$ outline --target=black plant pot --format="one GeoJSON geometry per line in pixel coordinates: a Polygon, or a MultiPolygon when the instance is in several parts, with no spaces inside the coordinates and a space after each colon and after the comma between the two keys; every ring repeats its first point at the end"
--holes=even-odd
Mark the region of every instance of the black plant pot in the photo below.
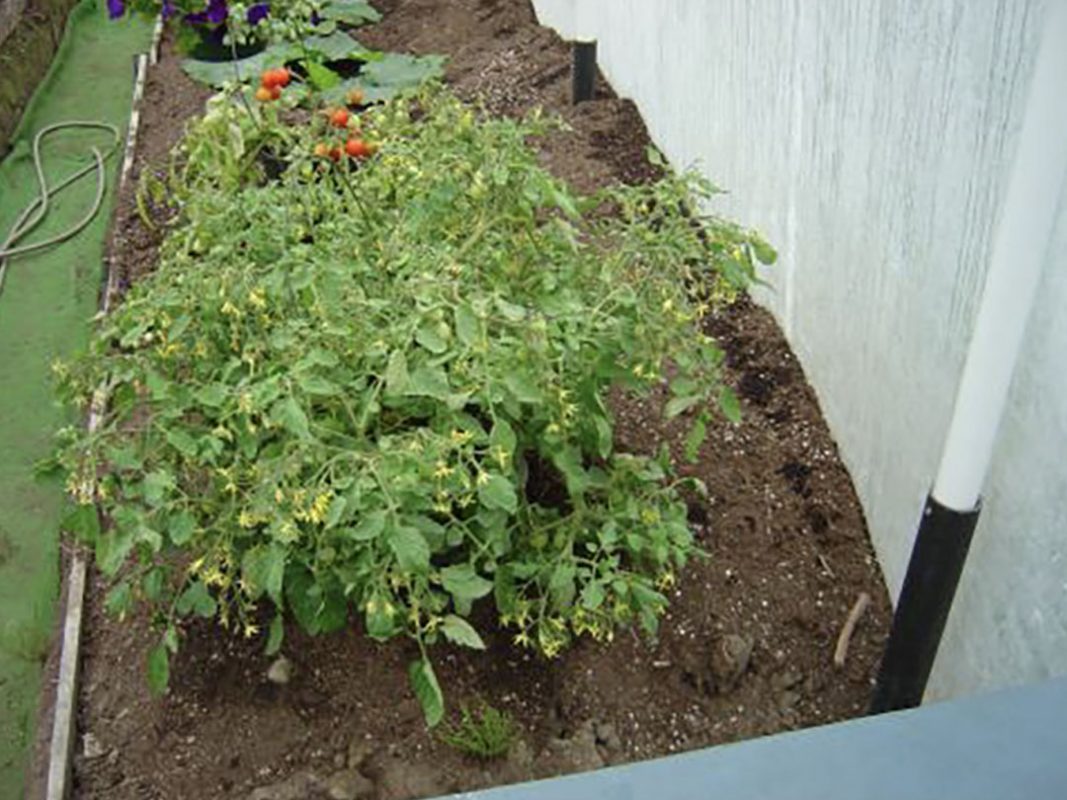
{"type": "MultiPolygon", "coordinates": [[[[233,50],[224,42],[225,30],[225,25],[201,24],[190,24],[196,35],[191,38],[188,56],[196,60],[211,62],[220,62],[232,60],[233,50]]],[[[237,45],[236,54],[238,58],[246,58],[257,54],[265,50],[264,42],[255,41],[247,44],[237,45]]]]}

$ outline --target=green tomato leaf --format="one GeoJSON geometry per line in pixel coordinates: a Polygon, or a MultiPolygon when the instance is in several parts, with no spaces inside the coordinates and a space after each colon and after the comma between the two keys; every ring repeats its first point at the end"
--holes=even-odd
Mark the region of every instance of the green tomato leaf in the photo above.
{"type": "Polygon", "coordinates": [[[693,463],[697,460],[700,448],[706,437],[706,421],[705,414],[701,414],[695,421],[690,431],[686,437],[684,445],[684,452],[685,458],[689,463],[693,463]]]}
{"type": "Polygon", "coordinates": [[[447,351],[448,347],[448,343],[446,339],[441,336],[435,324],[426,324],[419,328],[415,335],[416,342],[434,355],[440,355],[447,351]]]}
{"type": "Polygon", "coordinates": [[[157,470],[147,474],[142,483],[142,493],[148,505],[157,507],[163,504],[169,491],[175,487],[175,481],[173,475],[165,470],[157,470]]]}
{"type": "Polygon", "coordinates": [[[347,537],[357,541],[369,541],[375,539],[381,534],[385,527],[386,519],[386,511],[377,511],[364,516],[354,528],[346,530],[347,537]]]}
{"type": "Polygon", "coordinates": [[[194,396],[197,401],[203,405],[213,408],[218,408],[223,405],[229,393],[228,387],[222,384],[208,384],[202,387],[195,392],[194,396]]]}
{"type": "Polygon", "coordinates": [[[306,440],[311,439],[308,419],[304,411],[296,400],[292,397],[287,397],[276,404],[273,408],[272,415],[273,420],[301,439],[306,440]]]}
{"type": "Polygon", "coordinates": [[[425,538],[417,529],[409,527],[400,527],[392,530],[388,535],[388,543],[396,558],[399,566],[403,571],[418,572],[424,572],[428,570],[430,565],[430,551],[425,538]]]}
{"type": "Polygon", "coordinates": [[[454,313],[457,336],[463,344],[469,347],[473,346],[479,341],[481,333],[481,322],[468,305],[464,304],[457,307],[454,313]]]}
{"type": "Polygon", "coordinates": [[[422,658],[409,664],[409,678],[414,692],[422,708],[427,726],[432,728],[440,722],[444,713],[444,697],[429,659],[422,658]]]}
{"type": "Polygon", "coordinates": [[[514,486],[507,478],[495,474],[489,476],[487,482],[478,487],[478,496],[482,505],[490,509],[500,509],[512,513],[516,512],[518,502],[514,486]]]}
{"type": "Polygon", "coordinates": [[[570,563],[562,563],[556,567],[551,577],[549,585],[549,592],[554,608],[558,610],[564,610],[572,604],[575,598],[576,592],[575,580],[576,572],[575,566],[570,563]]]}
{"type": "Polygon", "coordinates": [[[105,608],[109,613],[122,619],[132,610],[133,604],[132,590],[129,582],[124,580],[112,587],[105,599],[105,608]]]}
{"type": "Polygon", "coordinates": [[[676,397],[667,402],[665,409],[665,417],[668,419],[673,419],[699,403],[703,398],[699,395],[693,395],[682,397],[676,397]]]}
{"type": "Polygon", "coordinates": [[[268,656],[273,656],[279,652],[284,639],[284,621],[282,613],[279,612],[275,615],[270,624],[268,632],[268,636],[264,652],[268,656]]]}
{"type": "Polygon", "coordinates": [[[171,429],[166,432],[166,439],[169,444],[185,456],[189,458],[196,458],[198,451],[198,447],[195,439],[184,431],[176,429],[171,429]]]}
{"type": "Polygon", "coordinates": [[[602,458],[606,459],[610,456],[613,446],[613,429],[609,420],[605,417],[599,414],[593,414],[593,421],[597,435],[597,452],[602,458]]]}
{"type": "Polygon", "coordinates": [[[182,546],[188,543],[194,534],[196,527],[196,521],[194,517],[187,512],[183,511],[170,516],[168,523],[168,533],[172,543],[178,546],[182,546]]]}
{"type": "Polygon", "coordinates": [[[147,599],[152,602],[158,601],[162,595],[165,575],[164,570],[160,567],[154,567],[146,573],[142,581],[142,589],[147,599]]]}
{"type": "Polygon", "coordinates": [[[112,530],[97,537],[95,544],[95,560],[102,572],[107,576],[113,576],[124,563],[134,544],[134,532],[131,528],[115,526],[112,530]]]}
{"type": "Polygon", "coordinates": [[[582,591],[581,596],[581,602],[583,607],[593,612],[601,606],[605,598],[603,587],[599,582],[594,582],[586,585],[582,591]]]}
{"type": "Polygon", "coordinates": [[[61,522],[61,529],[74,536],[83,542],[90,543],[97,541],[101,531],[99,518],[96,506],[91,503],[76,505],[61,522]]]}
{"type": "Polygon", "coordinates": [[[178,599],[175,606],[176,612],[181,616],[186,616],[192,612],[203,618],[210,618],[214,616],[217,610],[217,603],[210,593],[206,585],[201,581],[196,581],[187,588],[178,599]]]}
{"type": "Polygon", "coordinates": [[[504,380],[506,386],[518,402],[529,403],[539,403],[543,398],[542,393],[534,380],[524,373],[512,371],[508,373],[504,380]]]}
{"type": "Polygon", "coordinates": [[[444,401],[450,398],[451,392],[446,374],[442,368],[436,367],[423,366],[416,369],[411,375],[410,385],[406,393],[410,396],[422,396],[444,401]]]}
{"type": "Polygon", "coordinates": [[[446,615],[442,621],[441,630],[445,637],[453,643],[477,650],[486,650],[486,645],[475,629],[464,619],[455,615],[446,615]]]}
{"type": "Polygon", "coordinates": [[[276,543],[264,546],[256,546],[247,551],[242,560],[242,576],[247,587],[246,591],[253,600],[257,599],[265,593],[272,599],[276,606],[281,607],[284,576],[287,557],[285,549],[276,543]]]}
{"type": "Polygon", "coordinates": [[[778,255],[774,248],[761,238],[757,236],[750,239],[749,242],[758,261],[762,264],[768,266],[772,265],[776,262],[778,255]]]}
{"type": "Polygon", "coordinates": [[[152,692],[157,695],[162,695],[166,690],[169,683],[169,656],[165,642],[161,642],[151,650],[148,656],[146,665],[147,681],[152,692]]]}
{"type": "Polygon", "coordinates": [[[720,390],[719,403],[724,415],[731,423],[738,424],[741,420],[741,411],[738,399],[732,389],[724,385],[720,390]]]}
{"type": "Polygon", "coordinates": [[[406,356],[402,350],[394,350],[390,355],[385,374],[385,391],[387,395],[398,396],[406,393],[410,385],[410,380],[406,356]]]}
{"type": "Polygon", "coordinates": [[[498,449],[506,454],[509,459],[514,458],[517,445],[517,437],[512,427],[507,420],[501,417],[496,419],[490,434],[490,447],[493,452],[491,457],[496,458],[498,449]]]}
{"type": "Polygon", "coordinates": [[[442,583],[445,589],[457,598],[468,599],[478,599],[487,595],[493,590],[493,583],[478,575],[471,564],[462,564],[443,568],[441,572],[442,583]]]}
{"type": "Polygon", "coordinates": [[[298,383],[303,390],[310,395],[324,397],[329,397],[341,395],[341,390],[338,385],[323,377],[311,374],[312,375],[301,375],[298,379],[298,383]]]}

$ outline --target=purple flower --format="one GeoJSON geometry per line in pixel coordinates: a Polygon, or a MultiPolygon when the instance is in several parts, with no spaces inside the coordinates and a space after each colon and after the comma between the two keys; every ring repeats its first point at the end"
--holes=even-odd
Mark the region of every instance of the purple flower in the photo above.
{"type": "Polygon", "coordinates": [[[228,8],[226,0],[209,0],[206,12],[208,21],[213,24],[219,24],[225,21],[228,16],[228,8]]]}
{"type": "Polygon", "coordinates": [[[168,19],[173,16],[176,10],[174,4],[174,0],[162,0],[161,14],[164,19],[168,19]]]}
{"type": "Polygon", "coordinates": [[[248,23],[253,26],[257,25],[260,21],[269,16],[270,10],[270,4],[266,2],[257,3],[249,7],[246,17],[248,23]]]}
{"type": "Polygon", "coordinates": [[[107,0],[107,6],[109,18],[113,20],[122,17],[125,11],[125,5],[124,0],[107,0]]]}
{"type": "Polygon", "coordinates": [[[226,0],[210,0],[204,11],[188,14],[184,18],[186,22],[193,24],[212,24],[216,25],[225,21],[228,16],[228,9],[226,0]]]}

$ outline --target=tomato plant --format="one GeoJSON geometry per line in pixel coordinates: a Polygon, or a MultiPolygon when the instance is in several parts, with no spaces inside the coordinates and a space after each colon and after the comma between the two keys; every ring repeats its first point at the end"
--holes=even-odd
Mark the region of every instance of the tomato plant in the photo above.
{"type": "Polygon", "coordinates": [[[720,351],[698,325],[706,311],[742,290],[770,250],[758,236],[724,220],[682,213],[714,190],[692,175],[669,175],[653,186],[613,187],[591,197],[578,197],[541,167],[528,141],[556,124],[535,115],[521,121],[485,119],[438,87],[366,111],[363,135],[384,145],[378,158],[326,168],[321,157],[333,118],[288,127],[273,116],[261,127],[240,128],[241,110],[219,104],[187,135],[169,192],[180,201],[180,218],[164,242],[157,271],[133,287],[124,303],[100,323],[89,352],[61,369],[62,395],[84,407],[106,386],[110,409],[95,434],[68,433],[62,457],[76,501],[99,504],[108,523],[102,530],[80,509],[73,520],[94,546],[99,568],[114,580],[108,605],[124,614],[139,600],[151,608],[162,635],[148,662],[153,686],[163,686],[187,616],[209,617],[250,637],[266,624],[268,651],[281,647],[287,617],[315,635],[359,622],[375,640],[408,635],[421,650],[409,673],[430,725],[441,720],[444,700],[431,663],[432,646],[443,639],[466,647],[485,647],[470,615],[475,604],[489,604],[516,644],[553,658],[578,635],[609,641],[620,626],[638,625],[653,634],[677,571],[696,551],[667,451],[651,458],[619,450],[608,392],[640,394],[668,385],[667,415],[693,414],[689,451],[699,446],[707,416],[719,401],[732,414],[737,404],[719,379],[720,351]],[[236,126],[284,151],[288,169],[272,181],[239,154],[224,171],[226,148],[249,145],[236,126]]]}

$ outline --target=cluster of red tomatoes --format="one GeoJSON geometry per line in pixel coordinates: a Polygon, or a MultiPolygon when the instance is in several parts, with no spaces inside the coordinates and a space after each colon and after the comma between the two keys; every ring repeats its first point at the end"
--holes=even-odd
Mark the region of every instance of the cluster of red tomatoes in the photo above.
{"type": "MultiPolygon", "coordinates": [[[[313,151],[316,156],[338,162],[345,156],[359,160],[363,160],[372,156],[378,151],[378,145],[362,138],[359,134],[358,116],[352,114],[345,108],[336,108],[325,111],[330,127],[349,134],[343,142],[332,143],[328,142],[320,142],[316,144],[313,151]]],[[[359,89],[353,89],[346,98],[349,105],[358,106],[363,104],[363,94],[359,89]]]]}
{"type": "Polygon", "coordinates": [[[261,84],[255,94],[256,101],[267,102],[276,100],[280,97],[282,89],[288,85],[291,79],[291,75],[288,69],[284,67],[273,69],[268,69],[261,74],[261,84]]]}

